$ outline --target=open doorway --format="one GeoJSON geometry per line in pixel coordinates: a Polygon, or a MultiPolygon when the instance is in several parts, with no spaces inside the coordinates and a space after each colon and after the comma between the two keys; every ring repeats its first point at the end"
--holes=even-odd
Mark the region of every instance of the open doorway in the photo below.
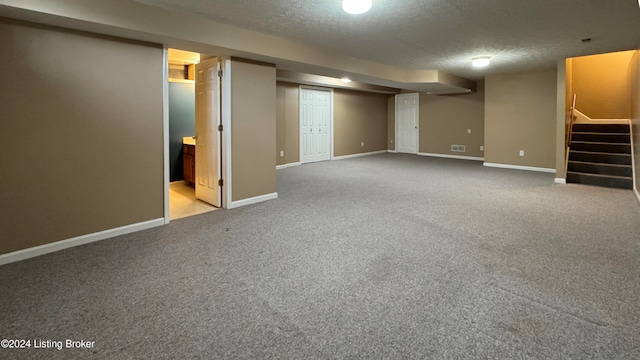
{"type": "Polygon", "coordinates": [[[208,197],[203,198],[202,189],[202,183],[205,189],[209,188],[209,183],[215,183],[215,190],[218,191],[220,142],[218,138],[217,125],[219,121],[219,115],[215,116],[215,123],[203,129],[209,134],[198,141],[195,133],[203,131],[202,125],[196,130],[197,116],[212,116],[211,107],[219,114],[219,81],[208,89],[213,93],[200,96],[200,104],[196,102],[197,94],[203,92],[197,88],[203,86],[196,81],[199,64],[204,57],[197,53],[174,49],[168,49],[168,90],[169,130],[169,218],[172,220],[216,210],[220,203],[208,197]],[[210,104],[208,111],[202,111],[202,98],[208,96],[215,99],[214,104],[210,104]],[[209,167],[214,168],[214,176],[204,176],[209,167]],[[196,193],[197,183],[201,186],[200,197],[196,193]],[[206,158],[216,160],[210,167],[206,158]]]}
{"type": "Polygon", "coordinates": [[[566,182],[598,186],[628,189],[633,189],[633,147],[631,133],[631,120],[632,96],[630,87],[632,60],[636,54],[636,50],[570,58],[566,60],[566,111],[569,115],[565,121],[565,129],[566,182]]]}

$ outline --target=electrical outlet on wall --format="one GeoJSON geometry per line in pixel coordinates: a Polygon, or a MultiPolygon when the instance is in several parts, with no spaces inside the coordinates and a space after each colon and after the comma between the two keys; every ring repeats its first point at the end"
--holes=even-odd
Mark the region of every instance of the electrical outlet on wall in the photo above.
{"type": "Polygon", "coordinates": [[[471,129],[469,129],[471,128],[467,129],[468,134],[471,134],[471,129]]]}
{"type": "Polygon", "coordinates": [[[519,156],[522,157],[526,156],[525,155],[525,151],[524,150],[520,150],[519,152],[519,156]]]}
{"type": "Polygon", "coordinates": [[[480,151],[484,151],[484,147],[482,144],[480,147],[480,151]]]}
{"type": "Polygon", "coordinates": [[[361,147],[364,147],[364,143],[365,145],[364,141],[362,142],[361,143],[361,147]]]}
{"type": "Polygon", "coordinates": [[[280,157],[284,157],[284,151],[280,151],[280,157]]]}

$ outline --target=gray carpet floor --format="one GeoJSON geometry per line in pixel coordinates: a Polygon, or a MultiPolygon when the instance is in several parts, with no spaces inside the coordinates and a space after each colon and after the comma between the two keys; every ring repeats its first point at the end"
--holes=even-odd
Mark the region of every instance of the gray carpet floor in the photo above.
{"type": "Polygon", "coordinates": [[[312,164],[277,171],[279,199],[228,211],[223,210],[174,221],[166,226],[111,239],[0,267],[0,338],[48,340],[95,340],[94,349],[56,349],[0,350],[0,358],[79,358],[130,359],[134,358],[281,359],[640,359],[640,208],[631,191],[553,183],[553,174],[486,168],[478,162],[389,154],[312,164]]]}

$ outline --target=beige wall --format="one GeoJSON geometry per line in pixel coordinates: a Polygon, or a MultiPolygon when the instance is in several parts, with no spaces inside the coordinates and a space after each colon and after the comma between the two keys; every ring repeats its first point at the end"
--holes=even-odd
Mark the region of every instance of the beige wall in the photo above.
{"type": "Polygon", "coordinates": [[[484,157],[484,152],[480,150],[480,146],[484,145],[484,84],[479,81],[476,93],[460,95],[443,95],[439,96],[420,93],[420,105],[419,114],[420,120],[419,133],[419,152],[428,153],[478,157],[484,157]],[[466,146],[466,152],[452,152],[450,147],[454,144],[466,146]],[[470,128],[472,133],[467,133],[470,128]]]}
{"type": "Polygon", "coordinates": [[[494,75],[487,76],[485,80],[485,162],[522,166],[549,168],[555,168],[556,143],[556,112],[557,102],[556,91],[557,83],[556,79],[557,75],[556,70],[547,72],[494,75]],[[525,150],[525,156],[520,158],[519,153],[520,149],[525,150]]]}
{"type": "Polygon", "coordinates": [[[395,150],[395,95],[388,95],[387,100],[387,149],[390,150],[395,150]]]}
{"type": "Polygon", "coordinates": [[[277,90],[277,134],[278,132],[276,152],[277,165],[281,165],[295,163],[299,162],[299,105],[299,85],[291,83],[283,82],[278,81],[276,86],[277,90]],[[284,157],[280,157],[280,151],[284,151],[284,157]]]}
{"type": "Polygon", "coordinates": [[[7,21],[0,19],[0,41],[3,45],[2,65],[0,69],[0,152],[3,156],[0,165],[0,226],[0,254],[163,217],[163,177],[162,48],[76,32],[7,21]]]}
{"type": "Polygon", "coordinates": [[[630,60],[633,55],[633,51],[621,52],[573,58],[571,62],[571,83],[570,87],[577,96],[576,108],[586,115],[594,119],[626,119],[630,118],[629,107],[630,96],[628,85],[628,76],[627,71],[630,60]]]}
{"type": "Polygon", "coordinates": [[[635,187],[636,191],[640,192],[640,113],[640,56],[637,50],[633,55],[628,67],[628,71],[631,97],[630,105],[630,110],[632,125],[633,138],[635,179],[636,180],[635,187]]]}
{"type": "Polygon", "coordinates": [[[334,89],[334,156],[341,156],[378,151],[387,149],[387,128],[388,124],[387,113],[387,95],[339,89],[334,89]]]}
{"type": "Polygon", "coordinates": [[[555,159],[556,179],[566,179],[566,165],[567,153],[566,134],[568,122],[567,121],[569,117],[567,111],[571,105],[567,105],[567,97],[570,93],[567,81],[568,73],[570,73],[570,61],[562,59],[557,61],[556,92],[556,135],[555,146],[556,152],[555,159]]]}
{"type": "Polygon", "coordinates": [[[566,118],[568,118],[570,109],[572,105],[574,91],[573,93],[573,58],[569,58],[565,60],[564,70],[565,68],[565,106],[566,118]]]}
{"type": "Polygon", "coordinates": [[[231,134],[232,178],[232,201],[237,201],[276,192],[275,159],[273,155],[276,150],[276,110],[277,106],[276,95],[276,72],[275,67],[249,63],[238,60],[232,60],[231,71],[231,122],[232,130],[231,134]]]}

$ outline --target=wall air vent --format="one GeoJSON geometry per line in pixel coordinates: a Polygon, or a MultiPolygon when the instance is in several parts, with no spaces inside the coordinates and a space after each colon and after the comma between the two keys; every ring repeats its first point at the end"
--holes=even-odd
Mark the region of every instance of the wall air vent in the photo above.
{"type": "Polygon", "coordinates": [[[451,145],[451,151],[454,152],[464,152],[466,151],[465,146],[466,145],[451,145]]]}

